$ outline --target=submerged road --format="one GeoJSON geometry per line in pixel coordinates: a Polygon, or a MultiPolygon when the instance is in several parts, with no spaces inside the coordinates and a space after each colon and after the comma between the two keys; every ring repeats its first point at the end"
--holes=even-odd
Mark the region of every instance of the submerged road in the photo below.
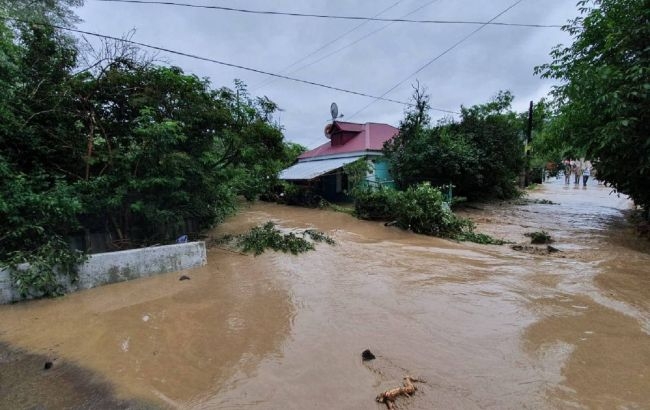
{"type": "Polygon", "coordinates": [[[560,252],[467,243],[424,237],[339,213],[257,203],[220,226],[212,235],[240,232],[271,219],[284,228],[316,228],[335,238],[337,246],[317,245],[316,251],[297,256],[269,253],[254,258],[215,248],[209,251],[207,267],[182,272],[192,280],[178,281],[179,273],[106,286],[54,299],[0,307],[0,409],[39,408],[328,409],[378,409],[386,407],[373,400],[378,393],[400,385],[403,376],[412,375],[422,380],[415,395],[395,402],[402,409],[479,409],[650,408],[650,243],[637,237],[625,217],[632,203],[595,184],[584,187],[564,186],[560,181],[538,187],[525,201],[477,206],[462,213],[477,222],[478,230],[526,246],[531,240],[523,234],[544,230],[550,234],[560,252]],[[378,358],[369,362],[360,361],[363,349],[370,349],[378,358]],[[52,360],[53,368],[43,371],[43,362],[52,360]]]}

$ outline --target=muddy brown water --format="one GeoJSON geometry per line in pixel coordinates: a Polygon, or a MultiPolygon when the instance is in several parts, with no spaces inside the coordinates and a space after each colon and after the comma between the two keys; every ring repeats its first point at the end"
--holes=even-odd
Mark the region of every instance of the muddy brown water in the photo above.
{"type": "Polygon", "coordinates": [[[544,409],[549,408],[650,409],[650,244],[635,237],[623,215],[632,205],[602,186],[566,187],[558,182],[539,187],[528,198],[552,200],[557,205],[527,202],[480,205],[462,212],[477,222],[479,230],[523,245],[530,242],[523,234],[544,229],[557,241],[552,245],[562,251],[546,255],[515,251],[509,245],[489,246],[425,237],[333,212],[295,208],[262,203],[247,208],[221,226],[212,234],[238,233],[271,219],[285,229],[316,228],[329,233],[337,242],[337,246],[317,245],[316,251],[298,256],[268,253],[255,258],[215,248],[209,251],[207,267],[97,288],[59,298],[0,307],[0,408],[339,409],[381,409],[374,399],[379,392],[401,385],[401,378],[409,374],[424,380],[413,397],[396,401],[399,409],[544,409]],[[361,352],[368,347],[378,358],[362,364],[361,352]],[[53,369],[43,370],[44,361],[52,361],[53,369]],[[191,280],[178,281],[180,274],[191,276],[191,280]]]}

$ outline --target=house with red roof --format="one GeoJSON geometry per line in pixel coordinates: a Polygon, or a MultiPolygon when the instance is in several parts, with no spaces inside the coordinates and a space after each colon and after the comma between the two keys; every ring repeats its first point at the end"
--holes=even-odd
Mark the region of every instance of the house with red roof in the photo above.
{"type": "Polygon", "coordinates": [[[300,155],[296,163],[280,173],[279,178],[312,188],[327,200],[336,201],[347,199],[345,193],[348,188],[347,176],[343,170],[343,166],[364,157],[369,163],[371,169],[366,177],[367,183],[373,186],[392,186],[393,182],[390,176],[387,163],[383,157],[382,149],[385,142],[391,139],[398,133],[398,129],[387,124],[375,123],[367,123],[363,124],[338,121],[334,121],[325,128],[325,134],[329,141],[318,147],[300,155]]]}

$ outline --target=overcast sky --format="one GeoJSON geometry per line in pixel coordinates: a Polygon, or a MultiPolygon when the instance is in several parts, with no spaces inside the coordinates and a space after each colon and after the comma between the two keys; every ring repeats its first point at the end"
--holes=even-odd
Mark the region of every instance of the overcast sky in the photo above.
{"type": "MultiPolygon", "coordinates": [[[[569,37],[558,28],[536,28],[501,26],[487,26],[414,76],[408,76],[479,27],[475,25],[419,24],[354,21],[249,14],[161,5],[115,3],[86,0],[85,6],[76,10],[83,21],[78,28],[119,37],[132,29],[137,29],[133,40],[144,43],[373,95],[381,95],[404,80],[409,79],[385,97],[406,102],[413,91],[411,85],[417,80],[429,90],[431,106],[456,112],[461,107],[486,102],[500,90],[511,90],[515,96],[515,109],[524,112],[529,101],[545,97],[552,84],[533,75],[535,66],[549,61],[549,52],[555,44],[570,42],[569,37]],[[339,39],[312,56],[287,70],[287,66],[306,57],[339,37],[339,39]]],[[[404,113],[404,105],[379,100],[354,116],[373,99],[267,76],[175,55],[159,53],[159,57],[200,77],[208,77],[215,88],[232,85],[233,79],[240,78],[247,84],[252,95],[266,95],[283,109],[278,118],[285,130],[286,139],[312,148],[325,142],[323,129],[330,119],[330,103],[337,102],[343,120],[358,122],[383,122],[397,126],[404,113]]],[[[374,16],[388,8],[379,18],[395,18],[488,21],[513,4],[516,0],[367,0],[363,1],[325,0],[296,1],[282,0],[176,0],[185,3],[291,12],[336,15],[374,16]]],[[[525,0],[496,20],[501,22],[561,25],[578,14],[574,0],[525,0]]],[[[450,114],[431,111],[433,120],[450,114]]]]}

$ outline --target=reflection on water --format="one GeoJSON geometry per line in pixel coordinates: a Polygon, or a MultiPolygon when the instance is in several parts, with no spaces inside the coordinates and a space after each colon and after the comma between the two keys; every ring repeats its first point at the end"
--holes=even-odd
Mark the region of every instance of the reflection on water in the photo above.
{"type": "MultiPolygon", "coordinates": [[[[238,232],[271,219],[287,229],[312,227],[329,232],[337,241],[335,248],[319,244],[317,251],[298,256],[271,253],[255,258],[215,249],[210,252],[208,267],[188,271],[193,280],[179,282],[176,274],[108,286],[54,300],[33,302],[0,308],[0,340],[33,353],[52,354],[99,375],[114,385],[115,400],[137,400],[171,408],[218,409],[378,409],[374,397],[381,391],[398,385],[407,373],[425,379],[415,396],[400,403],[411,409],[450,408],[650,408],[650,285],[648,244],[634,240],[622,214],[631,204],[600,185],[576,190],[558,183],[546,185],[530,195],[532,199],[548,199],[559,204],[493,204],[466,211],[482,231],[518,243],[528,243],[524,233],[545,230],[556,240],[557,254],[537,255],[518,252],[507,246],[489,246],[455,242],[420,236],[378,223],[358,221],[344,214],[264,204],[254,204],[213,233],[238,232]],[[359,353],[369,347],[378,359],[362,364],[359,353]]],[[[12,386],[19,391],[35,388],[25,381],[12,386]]]]}

